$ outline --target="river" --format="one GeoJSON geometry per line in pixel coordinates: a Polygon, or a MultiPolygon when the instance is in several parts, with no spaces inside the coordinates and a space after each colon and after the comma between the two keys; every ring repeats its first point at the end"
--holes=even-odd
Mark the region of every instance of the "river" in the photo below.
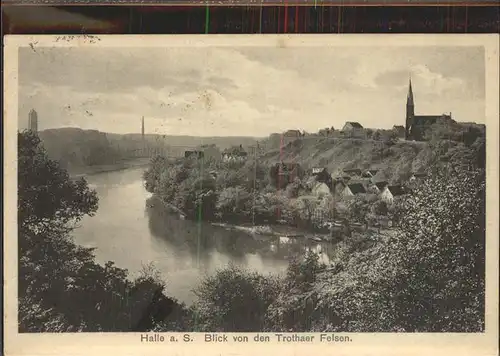
{"type": "Polygon", "coordinates": [[[290,239],[264,236],[256,238],[242,231],[229,230],[206,223],[201,223],[180,219],[177,215],[173,215],[144,189],[142,177],[143,168],[135,168],[120,171],[100,173],[86,177],[91,188],[95,189],[99,197],[99,208],[95,216],[83,218],[74,234],[76,243],[88,247],[94,247],[97,262],[103,264],[108,261],[113,261],[118,267],[127,269],[132,277],[136,276],[145,265],[153,264],[167,283],[167,294],[187,304],[191,304],[195,298],[193,290],[204,276],[212,274],[218,269],[231,264],[266,274],[285,272],[290,257],[304,253],[306,249],[313,249],[318,252],[324,262],[328,262],[330,244],[307,243],[290,239]]]}

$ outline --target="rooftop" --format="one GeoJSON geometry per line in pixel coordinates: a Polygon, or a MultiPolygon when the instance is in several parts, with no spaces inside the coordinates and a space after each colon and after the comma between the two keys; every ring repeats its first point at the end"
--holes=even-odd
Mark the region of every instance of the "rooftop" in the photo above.
{"type": "Polygon", "coordinates": [[[353,127],[356,128],[363,128],[363,127],[360,123],[356,122],[346,122],[346,125],[349,124],[353,127]]]}
{"type": "Polygon", "coordinates": [[[349,184],[348,186],[350,190],[353,194],[366,193],[365,187],[360,183],[352,183],[354,184],[349,184]]]}
{"type": "Polygon", "coordinates": [[[393,196],[397,196],[405,194],[404,190],[403,190],[402,186],[398,185],[393,185],[395,186],[388,186],[387,188],[391,193],[393,196]]]}

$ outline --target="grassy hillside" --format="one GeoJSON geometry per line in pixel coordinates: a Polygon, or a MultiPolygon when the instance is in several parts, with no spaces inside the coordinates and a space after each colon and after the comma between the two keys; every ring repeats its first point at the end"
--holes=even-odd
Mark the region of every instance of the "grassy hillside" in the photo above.
{"type": "Polygon", "coordinates": [[[362,169],[375,169],[379,170],[375,178],[382,180],[397,180],[404,179],[409,172],[419,171],[425,167],[432,152],[428,142],[397,141],[392,143],[388,142],[371,140],[318,137],[305,137],[289,144],[280,150],[279,145],[271,145],[261,157],[261,161],[269,165],[280,160],[297,162],[305,168],[320,167],[326,167],[333,175],[341,174],[343,169],[357,168],[362,169]]]}
{"type": "Polygon", "coordinates": [[[473,123],[436,123],[429,128],[425,134],[426,142],[405,141],[395,130],[383,130],[365,129],[353,136],[346,132],[322,130],[314,134],[307,134],[281,148],[281,136],[274,134],[260,142],[261,163],[270,165],[279,161],[292,161],[301,164],[304,168],[325,167],[334,175],[341,175],[343,169],[373,169],[378,170],[375,180],[387,180],[391,182],[405,181],[413,172],[427,171],[440,162],[460,161],[465,165],[484,161],[485,134],[486,126],[473,123]]]}

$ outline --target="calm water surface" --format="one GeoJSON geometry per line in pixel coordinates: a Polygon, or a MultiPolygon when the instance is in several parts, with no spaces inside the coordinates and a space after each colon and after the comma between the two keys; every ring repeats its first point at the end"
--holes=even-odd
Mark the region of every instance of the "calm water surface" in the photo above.
{"type": "MultiPolygon", "coordinates": [[[[117,266],[128,270],[133,277],[146,265],[152,263],[161,273],[167,284],[167,294],[189,304],[194,300],[193,290],[203,277],[231,263],[252,270],[264,273],[283,273],[286,269],[290,256],[304,254],[305,249],[312,248],[320,252],[324,245],[307,246],[303,241],[295,241],[284,238],[264,237],[258,239],[239,231],[231,231],[205,223],[199,223],[180,219],[175,215],[171,214],[144,189],[142,177],[143,167],[115,172],[110,172],[89,176],[87,180],[90,186],[97,191],[99,198],[99,208],[96,216],[84,218],[75,232],[75,241],[83,246],[96,248],[95,253],[98,262],[114,261],[117,266]]],[[[321,253],[323,260],[328,259],[325,253],[321,253]]]]}

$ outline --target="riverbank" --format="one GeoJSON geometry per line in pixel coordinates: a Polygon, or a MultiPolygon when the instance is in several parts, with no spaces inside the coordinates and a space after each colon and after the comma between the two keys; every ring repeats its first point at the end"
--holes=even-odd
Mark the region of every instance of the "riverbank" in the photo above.
{"type": "MultiPolygon", "coordinates": [[[[241,224],[232,224],[228,222],[223,222],[205,221],[213,226],[222,228],[226,230],[240,231],[254,238],[259,236],[264,237],[281,237],[297,239],[312,240],[318,242],[323,241],[325,242],[333,240],[331,234],[317,233],[300,229],[299,228],[287,225],[269,224],[263,225],[241,224]]],[[[157,197],[166,208],[172,213],[176,215],[181,219],[186,219],[186,215],[182,210],[171,204],[162,200],[157,197]]]]}
{"type": "Polygon", "coordinates": [[[89,166],[73,169],[68,170],[70,174],[70,177],[74,179],[107,172],[120,171],[133,168],[144,167],[148,166],[151,158],[137,158],[135,159],[123,160],[113,164],[89,166]]]}

